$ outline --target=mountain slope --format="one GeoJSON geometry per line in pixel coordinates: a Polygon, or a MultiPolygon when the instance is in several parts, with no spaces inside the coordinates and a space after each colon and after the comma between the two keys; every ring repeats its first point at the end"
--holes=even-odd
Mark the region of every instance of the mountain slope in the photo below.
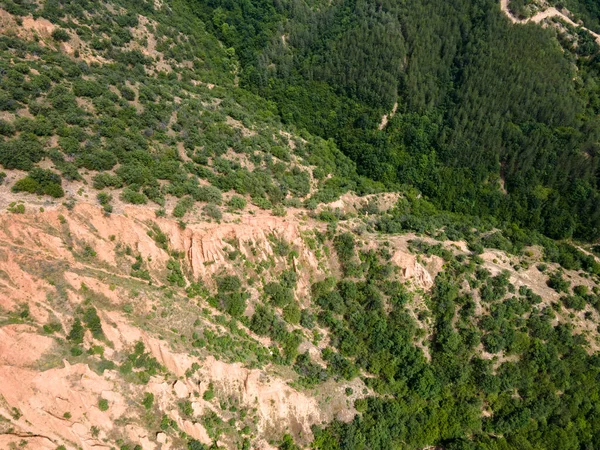
{"type": "Polygon", "coordinates": [[[222,1],[191,2],[192,8],[207,24],[209,31],[242,54],[240,73],[243,85],[276,102],[283,119],[325,137],[333,137],[342,151],[356,162],[359,173],[384,183],[391,189],[405,183],[416,187],[439,207],[466,214],[491,215],[557,238],[597,239],[599,227],[598,162],[598,44],[586,30],[566,24],[564,33],[542,26],[511,24],[495,0],[379,2],[309,2],[293,0],[275,3],[260,2],[253,9],[222,1]],[[399,112],[383,131],[377,129],[382,115],[390,111],[397,100],[399,112]],[[250,25],[257,9],[265,20],[260,27],[250,25]],[[254,32],[257,39],[241,38],[254,32]]]}
{"type": "MultiPolygon", "coordinates": [[[[71,211],[62,208],[20,216],[3,215],[2,282],[2,385],[3,447],[28,437],[28,448],[84,447],[132,442],[153,449],[167,435],[169,441],[160,448],[180,448],[184,444],[178,431],[209,445],[217,438],[230,449],[250,437],[260,447],[266,438],[278,439],[286,432],[310,438],[310,426],[339,414],[352,418],[342,386],[352,386],[360,397],[362,382],[324,384],[322,394],[312,397],[286,385],[289,373],[270,365],[269,339],[260,338],[237,320],[228,318],[206,302],[207,288],[226,273],[250,277],[253,271],[240,265],[240,257],[248,265],[274,264],[270,271],[273,277],[288,264],[274,253],[269,237],[273,232],[296,247],[301,240],[297,222],[272,216],[246,217],[242,223],[229,222],[228,226],[202,223],[182,230],[173,219],[157,219],[145,208],[126,207],[126,215],[103,216],[100,207],[82,204],[71,211]],[[74,331],[73,318],[81,319],[85,327],[80,337],[74,331]],[[238,245],[241,253],[237,262],[226,255],[238,245]],[[106,412],[100,404],[101,398],[109,401],[106,412]],[[169,237],[163,242],[156,233],[165,232],[169,237]],[[90,317],[97,317],[97,326],[90,326],[90,317]],[[249,248],[261,250],[255,258],[249,248]],[[322,405],[325,394],[334,397],[322,405]],[[154,400],[149,404],[144,400],[151,394],[154,400]]],[[[317,258],[305,247],[293,267],[304,267],[298,286],[298,293],[305,293],[310,271],[318,277],[317,258]]],[[[248,287],[253,301],[259,300],[256,287],[248,287]]]]}
{"type": "MultiPolygon", "coordinates": [[[[253,207],[223,215],[222,223],[206,222],[197,208],[187,213],[185,229],[173,218],[157,218],[153,208],[117,203],[113,215],[83,201],[69,209],[23,196],[24,211],[0,213],[1,335],[0,384],[2,425],[0,439],[4,446],[21,443],[27,448],[90,448],[100,445],[165,449],[216,443],[223,448],[270,448],[288,433],[303,448],[312,440],[317,448],[330,448],[331,442],[368,436],[375,448],[387,448],[409,438],[409,447],[454,442],[456,434],[483,444],[500,430],[508,441],[528,430],[517,423],[508,427],[503,416],[529,410],[543,396],[575,396],[596,391],[579,376],[593,376],[599,343],[598,264],[570,271],[548,261],[540,265],[540,247],[527,247],[516,255],[492,249],[470,251],[482,245],[507,246],[508,239],[486,232],[468,236],[469,244],[433,231],[437,238],[390,231],[404,208],[396,195],[361,200],[349,195],[320,212],[318,221],[301,209],[289,209],[283,218],[253,207]],[[555,362],[511,381],[506,374],[541,363],[543,357],[555,362]],[[521,384],[547,380],[554,380],[535,394],[521,384]],[[429,424],[422,433],[415,432],[412,414],[429,424]],[[562,356],[562,363],[549,354],[537,355],[543,345],[562,356]],[[447,429],[430,427],[448,413],[447,429]],[[505,405],[516,388],[523,398],[505,405]],[[396,435],[398,419],[409,428],[396,435]],[[371,420],[382,422],[383,428],[373,428],[371,420]],[[563,369],[571,372],[570,378],[560,378],[563,369]],[[374,224],[387,233],[370,232],[374,224]],[[407,412],[392,411],[407,404],[407,412]]],[[[561,408],[555,403],[545,411],[532,413],[531,420],[554,421],[561,408]]],[[[576,412],[582,425],[594,411],[586,407],[576,412]]],[[[551,258],[552,246],[546,242],[545,258],[551,258]]],[[[574,252],[583,263],[586,255],[574,252]]]]}
{"type": "MultiPolygon", "coordinates": [[[[96,5],[87,9],[82,6],[48,2],[32,16],[19,17],[4,12],[1,58],[4,70],[0,96],[2,110],[0,160],[11,182],[24,177],[18,170],[55,169],[66,180],[92,184],[98,189],[115,190],[111,195],[136,204],[151,202],[163,207],[169,197],[181,198],[182,208],[197,201],[210,202],[212,214],[218,215],[222,191],[233,189],[265,208],[271,208],[285,201],[306,202],[313,206],[321,200],[331,200],[349,188],[372,184],[359,179],[352,164],[332,144],[306,134],[302,138],[282,128],[271,105],[235,86],[236,60],[233,54],[205,32],[181,1],[155,9],[148,3],[96,5]]],[[[36,170],[16,186],[15,190],[62,197],[60,177],[36,170]]]]}
{"type": "Polygon", "coordinates": [[[493,1],[472,2],[294,3],[195,1],[34,2],[5,0],[0,11],[0,315],[0,448],[40,449],[318,449],[574,449],[599,447],[600,248],[592,244],[549,238],[575,235],[594,239],[597,219],[595,57],[585,35],[528,25],[511,25],[493,1]]]}

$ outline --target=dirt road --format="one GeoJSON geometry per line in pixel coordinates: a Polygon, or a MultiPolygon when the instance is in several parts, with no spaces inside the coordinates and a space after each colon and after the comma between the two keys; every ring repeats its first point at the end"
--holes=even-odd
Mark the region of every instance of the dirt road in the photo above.
{"type": "MultiPolygon", "coordinates": [[[[573,21],[572,19],[554,7],[550,7],[545,10],[540,12],[529,18],[525,19],[517,19],[512,13],[509,8],[509,0],[500,0],[501,9],[505,14],[513,23],[524,24],[530,22],[539,23],[546,19],[554,17],[558,17],[574,27],[582,28],[591,34],[595,39],[600,46],[600,34],[594,32],[573,21]]],[[[565,9],[564,11],[569,12],[565,9]]]]}

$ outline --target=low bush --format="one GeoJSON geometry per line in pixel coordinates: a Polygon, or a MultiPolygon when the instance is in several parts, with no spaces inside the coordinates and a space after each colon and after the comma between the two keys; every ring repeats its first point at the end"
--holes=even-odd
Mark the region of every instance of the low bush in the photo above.
{"type": "Polygon", "coordinates": [[[133,204],[137,205],[146,204],[149,199],[144,194],[136,191],[131,188],[127,187],[122,192],[120,197],[122,201],[133,204]]]}
{"type": "Polygon", "coordinates": [[[55,40],[59,42],[66,42],[70,40],[70,36],[69,33],[65,30],[61,28],[57,28],[51,33],[51,37],[55,40]]]}
{"type": "Polygon", "coordinates": [[[19,180],[13,185],[12,190],[14,192],[24,192],[41,195],[48,195],[55,198],[59,198],[64,196],[64,191],[61,186],[61,177],[57,174],[49,170],[37,168],[33,168],[27,176],[19,180]]]}
{"type": "Polygon", "coordinates": [[[238,210],[244,209],[246,206],[247,202],[244,198],[240,196],[234,195],[228,202],[227,204],[231,209],[238,210]]]}
{"type": "Polygon", "coordinates": [[[222,213],[216,204],[209,204],[203,207],[203,213],[207,216],[218,221],[222,219],[222,213]]]}

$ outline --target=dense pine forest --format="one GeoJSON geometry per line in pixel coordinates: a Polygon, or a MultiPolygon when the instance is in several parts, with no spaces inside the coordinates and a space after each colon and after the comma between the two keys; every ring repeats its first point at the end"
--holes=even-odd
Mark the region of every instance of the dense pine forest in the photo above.
{"type": "MultiPolygon", "coordinates": [[[[307,2],[294,0],[275,1],[250,1],[192,0],[193,8],[214,35],[235,51],[241,63],[240,79],[243,86],[275,102],[284,121],[321,136],[334,139],[344,153],[356,162],[360,174],[384,183],[388,190],[411,184],[441,208],[457,212],[493,217],[558,238],[594,239],[600,236],[598,121],[600,71],[598,45],[583,31],[577,43],[562,42],[554,29],[533,25],[511,25],[494,0],[461,0],[450,2],[436,0],[307,2]],[[382,114],[389,112],[397,101],[398,111],[383,130],[377,130],[382,114]]],[[[573,10],[593,28],[598,19],[598,6],[593,2],[572,2],[573,10]]]]}

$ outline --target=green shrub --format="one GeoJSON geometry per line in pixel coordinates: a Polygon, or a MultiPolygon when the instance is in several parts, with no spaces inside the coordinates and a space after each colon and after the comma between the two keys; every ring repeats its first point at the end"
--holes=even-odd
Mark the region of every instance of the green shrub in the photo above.
{"type": "Polygon", "coordinates": [[[25,212],[25,206],[21,203],[17,204],[12,204],[7,208],[9,212],[17,214],[24,214],[25,212]]]}
{"type": "Polygon", "coordinates": [[[176,205],[173,210],[172,215],[177,218],[182,218],[189,210],[193,206],[194,202],[193,198],[189,197],[184,197],[178,201],[176,205]]]}
{"type": "Polygon", "coordinates": [[[574,295],[572,296],[562,296],[561,300],[567,308],[573,309],[577,311],[581,311],[585,309],[586,303],[586,299],[578,295],[574,295]]]}
{"type": "Polygon", "coordinates": [[[116,172],[126,184],[135,184],[141,186],[149,184],[152,180],[156,180],[150,169],[151,161],[148,155],[141,152],[135,155],[140,158],[140,161],[128,162],[117,169],[116,172]]]}
{"type": "Polygon", "coordinates": [[[267,198],[261,197],[257,197],[252,199],[253,203],[257,206],[262,209],[271,209],[273,205],[272,204],[267,198]]]}
{"type": "Polygon", "coordinates": [[[203,282],[200,280],[197,282],[192,282],[186,289],[186,293],[189,298],[193,298],[199,296],[200,296],[204,297],[208,295],[208,290],[205,286],[203,282]]]}
{"type": "Polygon", "coordinates": [[[51,334],[56,332],[60,332],[62,329],[62,325],[58,322],[48,322],[50,323],[44,325],[43,328],[44,332],[48,334],[51,334]]]}
{"type": "Polygon", "coordinates": [[[279,237],[274,234],[269,234],[268,238],[271,244],[271,246],[275,254],[282,257],[286,257],[290,253],[292,249],[291,245],[287,242],[285,240],[283,237],[279,237]]]}
{"type": "Polygon", "coordinates": [[[78,97],[86,97],[95,98],[100,96],[104,93],[104,89],[97,81],[85,80],[81,79],[77,80],[73,83],[73,93],[78,97]]]}
{"type": "Polygon", "coordinates": [[[65,30],[61,28],[57,28],[51,33],[51,37],[55,40],[59,42],[66,42],[70,40],[70,36],[69,33],[65,30]]]}
{"type": "Polygon", "coordinates": [[[38,168],[33,168],[28,175],[28,176],[17,181],[12,188],[13,192],[25,192],[51,196],[55,198],[59,198],[64,196],[64,192],[61,186],[61,177],[57,174],[49,170],[38,168]]]}
{"type": "Polygon", "coordinates": [[[184,415],[189,417],[193,416],[194,412],[192,405],[192,403],[188,400],[184,400],[186,401],[179,402],[179,407],[181,411],[184,415]]]}
{"type": "Polygon", "coordinates": [[[167,269],[169,270],[169,274],[167,276],[167,281],[173,285],[176,285],[180,287],[185,287],[185,279],[181,267],[180,263],[174,259],[170,259],[167,264],[167,269]]]}
{"type": "Polygon", "coordinates": [[[26,177],[19,180],[13,185],[12,190],[14,192],[22,192],[35,193],[41,191],[41,187],[38,182],[30,177],[26,177]]]}
{"type": "Polygon", "coordinates": [[[61,177],[57,174],[49,170],[39,168],[35,168],[30,171],[29,176],[30,177],[42,185],[53,184],[61,184],[61,177]]]}
{"type": "Polygon", "coordinates": [[[301,310],[294,301],[286,306],[283,310],[283,316],[285,321],[291,324],[296,325],[300,322],[301,316],[301,310]]]}
{"type": "Polygon", "coordinates": [[[583,297],[587,295],[588,295],[588,287],[584,285],[578,285],[573,288],[574,293],[579,296],[583,297]]]}
{"type": "Polygon", "coordinates": [[[570,288],[571,282],[563,278],[561,272],[557,272],[550,275],[547,282],[548,286],[552,288],[557,292],[561,292],[568,293],[570,288]]]}
{"type": "Polygon", "coordinates": [[[101,173],[93,176],[93,188],[100,190],[106,188],[106,187],[119,188],[123,187],[123,182],[121,178],[116,175],[112,175],[108,173],[101,173]]]}
{"type": "Polygon", "coordinates": [[[96,310],[94,307],[88,307],[84,312],[83,321],[90,331],[91,331],[94,338],[99,339],[103,337],[103,332],[101,322],[96,310]]]}
{"type": "Polygon", "coordinates": [[[154,401],[154,394],[149,392],[146,392],[142,401],[142,405],[147,409],[151,409],[152,406],[154,401]]]}
{"type": "Polygon", "coordinates": [[[4,142],[0,142],[0,163],[7,169],[32,170],[34,163],[40,162],[44,154],[43,148],[38,139],[32,133],[24,133],[12,140],[4,142]]]}
{"type": "MultiPolygon", "coordinates": [[[[199,441],[195,439],[192,439],[188,441],[187,446],[187,450],[206,450],[206,446],[199,441]]],[[[250,448],[249,446],[245,446],[242,448],[250,448]]]]}
{"type": "Polygon", "coordinates": [[[221,277],[217,278],[217,286],[219,292],[232,292],[239,291],[242,286],[241,280],[237,276],[233,275],[228,275],[221,277]]]}
{"type": "Polygon", "coordinates": [[[65,194],[63,189],[60,185],[56,184],[48,184],[48,185],[44,187],[44,194],[48,195],[54,198],[60,198],[64,196],[65,194]]]}
{"type": "Polygon", "coordinates": [[[222,219],[222,214],[218,206],[214,204],[209,204],[203,207],[203,213],[207,216],[218,221],[222,219]]]}
{"type": "Polygon", "coordinates": [[[99,192],[97,195],[97,199],[101,206],[103,206],[105,213],[110,214],[112,211],[112,205],[110,204],[113,198],[112,195],[105,192],[99,192]]]}
{"type": "Polygon", "coordinates": [[[74,343],[78,344],[82,343],[85,334],[85,330],[80,319],[76,318],[68,335],[67,334],[67,339],[74,343]]]}
{"type": "Polygon", "coordinates": [[[109,408],[108,400],[101,398],[100,398],[98,402],[98,407],[100,410],[101,411],[107,411],[109,408]]]}
{"type": "Polygon", "coordinates": [[[112,152],[104,150],[90,150],[92,151],[87,151],[83,154],[77,157],[76,162],[79,167],[83,167],[89,170],[100,171],[104,171],[112,169],[117,163],[117,158],[112,152]]]}
{"type": "Polygon", "coordinates": [[[231,197],[231,198],[227,204],[229,207],[235,210],[241,210],[245,208],[247,204],[247,200],[240,196],[235,195],[231,197]]]}
{"type": "Polygon", "coordinates": [[[215,306],[221,310],[226,312],[234,317],[239,317],[245,312],[246,306],[246,302],[250,295],[246,292],[232,292],[230,293],[219,293],[216,298],[209,298],[209,304],[215,306]]]}
{"type": "Polygon", "coordinates": [[[294,299],[293,290],[277,282],[272,282],[265,285],[264,292],[267,296],[273,305],[279,307],[284,307],[288,305],[293,302],[294,299]]]}
{"type": "Polygon", "coordinates": [[[120,90],[121,94],[123,97],[125,99],[129,101],[134,101],[135,99],[135,92],[131,89],[125,86],[123,86],[120,90]]]}
{"type": "Polygon", "coordinates": [[[203,394],[203,398],[205,401],[209,401],[213,399],[215,396],[214,387],[211,381],[206,391],[203,394]]]}
{"type": "Polygon", "coordinates": [[[278,217],[282,217],[286,216],[287,212],[285,207],[282,205],[275,205],[277,206],[273,207],[272,212],[273,215],[278,217]]]}
{"type": "Polygon", "coordinates": [[[209,203],[220,204],[222,200],[222,195],[221,191],[217,187],[211,186],[201,186],[191,194],[196,201],[208,202],[209,203]]]}
{"type": "Polygon", "coordinates": [[[14,111],[18,109],[19,108],[19,104],[12,96],[7,93],[3,92],[0,91],[0,110],[5,111],[14,111]]]}
{"type": "Polygon", "coordinates": [[[12,123],[8,122],[4,120],[0,120],[0,135],[7,136],[12,136],[15,132],[15,128],[12,123]]]}
{"type": "Polygon", "coordinates": [[[125,202],[137,205],[146,204],[148,200],[146,196],[142,193],[136,191],[128,187],[126,187],[122,192],[120,196],[121,200],[125,202]]]}
{"type": "Polygon", "coordinates": [[[314,315],[307,309],[302,309],[301,311],[300,322],[299,322],[302,327],[309,329],[313,329],[315,325],[316,320],[314,315]]]}

